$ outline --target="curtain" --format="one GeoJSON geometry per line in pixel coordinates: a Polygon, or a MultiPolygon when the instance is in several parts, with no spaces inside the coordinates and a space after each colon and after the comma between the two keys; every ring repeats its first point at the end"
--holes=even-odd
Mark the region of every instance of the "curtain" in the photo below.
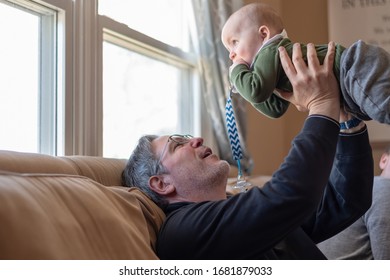
{"type": "MultiPolygon", "coordinates": [[[[196,39],[192,41],[196,44],[194,48],[200,58],[199,64],[199,68],[201,72],[201,83],[202,95],[209,115],[212,122],[212,128],[217,144],[220,157],[229,162],[232,166],[237,166],[237,162],[233,158],[226,127],[225,114],[225,106],[228,95],[229,87],[228,70],[231,63],[228,52],[223,45],[221,39],[221,31],[224,24],[230,15],[236,10],[243,5],[242,0],[192,0],[195,27],[191,33],[196,39]]],[[[246,139],[246,101],[238,94],[233,94],[232,100],[243,156],[242,161],[240,159],[241,167],[246,174],[250,175],[252,167],[252,160],[247,150],[246,139]]]]}

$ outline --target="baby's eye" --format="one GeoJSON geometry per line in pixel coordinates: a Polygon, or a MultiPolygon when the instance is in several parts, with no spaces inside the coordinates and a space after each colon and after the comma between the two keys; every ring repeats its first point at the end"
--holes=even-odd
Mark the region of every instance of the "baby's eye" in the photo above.
{"type": "Polygon", "coordinates": [[[238,44],[238,40],[232,40],[232,45],[234,46],[238,44]]]}

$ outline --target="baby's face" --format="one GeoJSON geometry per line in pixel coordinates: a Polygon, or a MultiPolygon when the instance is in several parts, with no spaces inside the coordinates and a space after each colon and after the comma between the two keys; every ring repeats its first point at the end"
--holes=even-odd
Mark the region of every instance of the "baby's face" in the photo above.
{"type": "Polygon", "coordinates": [[[260,35],[257,27],[252,25],[246,26],[244,25],[234,18],[230,18],[226,23],[222,31],[222,36],[221,34],[222,41],[225,47],[229,52],[229,57],[233,62],[238,62],[243,60],[246,64],[250,65],[252,63],[255,56],[263,43],[263,39],[260,35]]]}

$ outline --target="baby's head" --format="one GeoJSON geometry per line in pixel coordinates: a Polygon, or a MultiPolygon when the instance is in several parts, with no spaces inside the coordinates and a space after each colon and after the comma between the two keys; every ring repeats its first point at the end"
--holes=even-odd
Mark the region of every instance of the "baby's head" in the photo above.
{"type": "Polygon", "coordinates": [[[230,16],[223,27],[221,36],[223,44],[230,53],[230,59],[234,61],[238,59],[244,60],[247,64],[251,64],[259,48],[269,39],[275,35],[281,33],[284,28],[281,18],[271,6],[261,3],[253,3],[244,6],[230,16]]]}

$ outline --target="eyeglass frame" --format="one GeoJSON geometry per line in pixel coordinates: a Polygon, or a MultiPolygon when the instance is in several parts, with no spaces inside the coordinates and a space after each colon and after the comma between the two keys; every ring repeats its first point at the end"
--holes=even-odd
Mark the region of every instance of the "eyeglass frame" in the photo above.
{"type": "Polygon", "coordinates": [[[170,141],[172,141],[178,144],[180,144],[182,145],[187,143],[191,141],[191,140],[195,137],[189,134],[173,134],[169,136],[159,157],[157,162],[156,169],[156,173],[158,173],[158,170],[161,163],[162,159],[165,154],[170,141]],[[183,141],[179,141],[175,140],[176,139],[172,137],[179,137],[183,138],[183,141]]]}

